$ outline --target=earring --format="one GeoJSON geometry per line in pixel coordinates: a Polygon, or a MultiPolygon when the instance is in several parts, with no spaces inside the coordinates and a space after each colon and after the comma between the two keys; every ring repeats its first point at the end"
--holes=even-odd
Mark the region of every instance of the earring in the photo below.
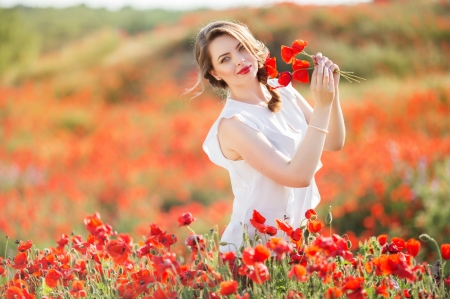
{"type": "Polygon", "coordinates": [[[216,80],[221,81],[222,79],[220,77],[216,77],[216,80]]]}

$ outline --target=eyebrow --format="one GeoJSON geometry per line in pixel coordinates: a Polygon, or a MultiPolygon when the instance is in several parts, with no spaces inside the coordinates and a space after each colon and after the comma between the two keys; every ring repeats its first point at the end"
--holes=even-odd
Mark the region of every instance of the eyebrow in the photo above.
{"type": "MultiPolygon", "coordinates": [[[[221,54],[218,58],[217,60],[220,60],[221,57],[227,55],[231,53],[226,52],[228,53],[221,54]]],[[[236,47],[235,49],[238,49],[241,44],[241,42],[239,42],[236,47]]]]}

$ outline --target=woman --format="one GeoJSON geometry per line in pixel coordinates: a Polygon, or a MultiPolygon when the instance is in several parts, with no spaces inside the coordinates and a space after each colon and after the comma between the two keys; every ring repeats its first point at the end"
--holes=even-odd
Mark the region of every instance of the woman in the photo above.
{"type": "MultiPolygon", "coordinates": [[[[214,163],[225,168],[229,171],[234,198],[231,220],[222,236],[221,252],[234,251],[239,255],[240,247],[245,246],[243,238],[244,228],[252,239],[256,231],[250,223],[254,209],[266,218],[265,224],[275,226],[275,218],[284,219],[295,228],[299,227],[307,209],[315,208],[321,199],[313,176],[322,165],[320,161],[322,151],[336,151],[341,149],[344,143],[345,131],[338,90],[339,75],[332,72],[339,67],[319,52],[313,58],[315,65],[311,80],[311,89],[314,101],[314,110],[306,101],[291,85],[273,90],[269,87],[278,85],[276,80],[268,80],[264,64],[268,51],[264,44],[254,38],[246,26],[228,21],[220,21],[207,24],[197,35],[194,52],[200,74],[196,87],[204,77],[213,87],[227,89],[228,97],[221,113],[209,132],[203,145],[203,149],[214,163]]],[[[263,241],[268,238],[260,234],[263,241]]],[[[280,231],[277,236],[283,237],[280,231]]]]}

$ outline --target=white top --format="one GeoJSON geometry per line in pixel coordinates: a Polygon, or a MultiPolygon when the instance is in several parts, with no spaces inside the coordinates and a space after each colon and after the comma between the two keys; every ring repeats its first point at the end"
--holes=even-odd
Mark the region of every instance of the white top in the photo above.
{"type": "MultiPolygon", "coordinates": [[[[234,199],[231,219],[221,238],[221,242],[233,243],[237,246],[230,245],[220,246],[220,252],[235,251],[243,244],[243,225],[247,224],[249,237],[253,239],[256,230],[249,221],[252,217],[253,210],[257,210],[266,220],[265,225],[271,225],[276,227],[275,219],[284,219],[284,215],[290,218],[285,221],[295,228],[299,227],[301,222],[305,217],[305,213],[308,209],[315,208],[321,200],[314,178],[309,186],[304,188],[294,188],[281,185],[272,180],[247,164],[245,160],[234,161],[226,158],[221,151],[217,136],[218,132],[218,125],[222,118],[238,117],[241,122],[260,132],[282,153],[287,157],[291,159],[302,141],[308,127],[304,114],[297,103],[292,85],[277,89],[281,95],[282,109],[276,113],[271,112],[268,108],[241,102],[228,98],[222,112],[212,126],[203,144],[203,148],[211,161],[229,171],[234,199]]],[[[276,237],[283,237],[284,233],[279,229],[276,237]]],[[[269,84],[277,86],[276,80],[269,80],[269,84]]],[[[322,167],[322,163],[319,161],[316,172],[322,167]]],[[[264,241],[269,239],[257,232],[264,241]]]]}

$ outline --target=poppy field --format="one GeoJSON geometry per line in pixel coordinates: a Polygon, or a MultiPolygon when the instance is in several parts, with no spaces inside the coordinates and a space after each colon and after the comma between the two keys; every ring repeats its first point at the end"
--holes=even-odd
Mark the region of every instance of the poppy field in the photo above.
{"type": "MultiPolygon", "coordinates": [[[[136,34],[106,27],[67,43],[59,49],[41,53],[26,65],[13,65],[0,76],[0,297],[17,298],[295,298],[447,298],[449,294],[450,222],[450,81],[449,66],[450,6],[444,2],[411,1],[415,5],[399,2],[375,1],[367,4],[330,7],[298,6],[286,3],[268,7],[182,13],[176,24],[165,24],[136,34]],[[289,69],[282,61],[281,46],[298,39],[308,40],[308,54],[321,51],[345,70],[353,71],[368,81],[350,83],[341,78],[340,95],[346,128],[345,146],[340,152],[324,152],[321,160],[324,166],[315,177],[322,198],[318,207],[301,228],[288,228],[282,222],[267,224],[255,213],[256,225],[262,235],[275,230],[283,230],[286,240],[266,236],[243,245],[243,258],[232,272],[230,266],[235,257],[231,253],[221,256],[217,249],[220,236],[229,220],[233,198],[227,172],[209,161],[201,146],[208,131],[223,107],[223,101],[208,85],[200,96],[182,95],[195,79],[192,46],[192,38],[203,23],[222,18],[239,20],[247,24],[255,36],[266,43],[280,73],[289,69]]],[[[294,86],[312,105],[309,85],[293,81],[294,86]]]]}

